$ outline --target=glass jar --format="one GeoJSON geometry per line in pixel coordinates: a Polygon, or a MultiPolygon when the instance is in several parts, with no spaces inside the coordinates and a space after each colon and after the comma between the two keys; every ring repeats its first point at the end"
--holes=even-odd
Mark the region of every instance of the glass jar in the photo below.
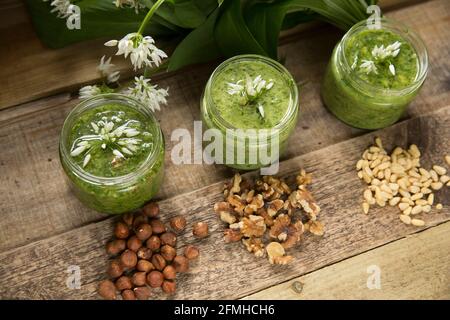
{"type": "Polygon", "coordinates": [[[360,22],[352,27],[335,47],[329,64],[327,68],[321,92],[324,104],[336,117],[351,126],[364,129],[376,129],[386,127],[396,122],[403,114],[407,106],[418,93],[426,77],[428,68],[428,57],[426,47],[418,35],[399,22],[385,19],[381,19],[381,30],[389,31],[399,36],[415,50],[417,65],[415,79],[407,86],[400,88],[384,88],[380,86],[376,86],[362,79],[354,70],[353,63],[346,58],[347,47],[354,37],[369,29],[365,21],[360,22]]]}
{"type": "MultiPolygon", "coordinates": [[[[203,122],[206,129],[215,129],[221,136],[221,152],[212,154],[215,163],[224,164],[230,167],[241,170],[252,170],[267,166],[278,161],[280,156],[286,149],[288,138],[295,128],[298,116],[298,91],[296,83],[287,69],[277,62],[269,58],[258,55],[249,54],[232,57],[220,64],[212,73],[207,83],[201,99],[201,113],[203,122]],[[220,107],[221,100],[214,96],[213,89],[218,79],[222,79],[230,69],[238,73],[252,64],[260,68],[260,73],[254,73],[269,80],[269,75],[275,76],[273,87],[266,92],[273,96],[272,101],[283,107],[284,113],[279,116],[279,121],[266,128],[252,128],[250,124],[245,128],[236,123],[242,120],[235,121],[226,118],[221,114],[220,107]],[[281,87],[287,94],[278,99],[276,94],[281,87]]],[[[236,74],[236,76],[230,76],[228,83],[246,79],[243,75],[236,74]]],[[[224,99],[230,99],[224,88],[224,99]]],[[[234,114],[233,117],[246,117],[242,114],[234,114]]]]}
{"type": "MultiPolygon", "coordinates": [[[[78,198],[87,206],[101,212],[118,214],[138,209],[151,199],[158,191],[163,180],[164,162],[164,139],[158,122],[149,108],[137,101],[121,94],[103,94],[83,101],[71,111],[64,122],[60,138],[59,150],[62,166],[68,178],[71,187],[78,198]],[[148,129],[145,133],[152,136],[152,145],[150,150],[143,155],[143,160],[131,171],[123,175],[115,176],[100,176],[87,172],[81,164],[76,161],[71,151],[72,147],[70,141],[75,120],[79,119],[89,111],[99,107],[106,107],[113,104],[115,108],[122,108],[138,112],[148,129]]],[[[92,157],[91,162],[96,160],[92,157]]]]}

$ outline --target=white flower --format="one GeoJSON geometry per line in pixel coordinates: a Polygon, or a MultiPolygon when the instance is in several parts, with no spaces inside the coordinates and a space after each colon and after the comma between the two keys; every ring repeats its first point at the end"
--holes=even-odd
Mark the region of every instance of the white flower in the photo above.
{"type": "Polygon", "coordinates": [[[135,33],[130,33],[120,40],[111,40],[105,43],[105,46],[117,46],[118,48],[116,55],[123,55],[126,59],[130,54],[130,59],[134,67],[134,70],[139,69],[146,66],[151,67],[156,67],[160,65],[163,58],[167,57],[166,53],[158,48],[154,44],[155,42],[153,38],[149,36],[142,37],[142,35],[135,33]]]}
{"type": "Polygon", "coordinates": [[[82,87],[79,91],[79,98],[82,99],[86,99],[90,98],[99,94],[101,94],[101,89],[96,85],[90,85],[82,87]]]}
{"type": "Polygon", "coordinates": [[[392,64],[389,65],[389,70],[394,77],[396,74],[396,70],[394,65],[392,64]]]}
{"type": "Polygon", "coordinates": [[[159,88],[155,85],[150,85],[150,79],[147,79],[142,76],[135,78],[134,86],[129,88],[124,93],[134,98],[150,108],[152,111],[159,110],[161,105],[167,104],[168,89],[159,88]]]}
{"type": "Polygon", "coordinates": [[[114,64],[111,63],[111,57],[105,60],[106,56],[102,56],[100,63],[97,67],[97,70],[103,78],[105,78],[108,83],[112,83],[118,81],[118,80],[120,76],[120,71],[113,71],[114,64]]]}
{"type": "Polygon", "coordinates": [[[362,60],[362,62],[360,66],[360,69],[367,74],[374,72],[375,74],[379,73],[377,71],[377,68],[374,62],[370,60],[362,60]]]}
{"type": "Polygon", "coordinates": [[[240,80],[235,83],[227,83],[228,87],[227,93],[231,95],[237,94],[241,96],[246,98],[246,103],[254,100],[260,96],[264,92],[271,89],[274,84],[272,80],[267,81],[262,78],[261,75],[259,75],[252,80],[248,75],[244,84],[244,80],[240,80]]]}
{"type": "Polygon", "coordinates": [[[382,44],[379,48],[377,45],[373,48],[372,52],[372,56],[377,60],[383,60],[389,57],[395,57],[399,54],[400,50],[401,42],[397,41],[385,47],[382,44]]]}
{"type": "Polygon", "coordinates": [[[139,10],[145,8],[145,5],[139,2],[141,1],[137,0],[116,0],[113,2],[117,7],[121,8],[125,6],[130,8],[134,8],[137,15],[139,12],[139,10]]]}
{"type": "Polygon", "coordinates": [[[231,95],[240,94],[243,92],[244,88],[244,86],[240,84],[244,81],[242,80],[240,80],[235,83],[228,83],[228,88],[227,93],[231,95]]]}

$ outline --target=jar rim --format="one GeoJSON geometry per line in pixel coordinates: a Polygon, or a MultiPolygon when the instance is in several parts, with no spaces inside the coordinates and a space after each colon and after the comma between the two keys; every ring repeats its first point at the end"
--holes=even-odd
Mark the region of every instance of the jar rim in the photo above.
{"type": "Polygon", "coordinates": [[[160,145],[163,140],[162,132],[159,123],[156,119],[152,111],[142,103],[135,99],[125,95],[116,93],[107,93],[105,94],[100,94],[82,101],[78,104],[70,111],[65,120],[62,127],[59,146],[61,157],[68,160],[65,162],[71,171],[78,177],[93,184],[114,185],[118,183],[126,183],[134,181],[138,177],[145,173],[148,167],[155,163],[160,151],[160,145]],[[97,176],[85,171],[70,155],[69,151],[66,145],[67,138],[76,117],[86,111],[107,103],[116,103],[130,107],[144,115],[152,123],[154,142],[154,146],[145,159],[136,170],[120,176],[114,177],[105,177],[97,176]]]}
{"type": "Polygon", "coordinates": [[[208,101],[208,105],[213,107],[207,108],[214,116],[226,130],[233,130],[233,132],[238,129],[247,130],[271,130],[273,135],[282,130],[285,126],[295,115],[298,111],[298,89],[296,83],[291,74],[285,67],[278,62],[270,58],[261,55],[253,54],[243,54],[234,56],[224,61],[216,67],[209,78],[204,91],[204,96],[208,101]],[[213,82],[221,71],[231,63],[239,62],[241,61],[261,61],[280,72],[286,79],[286,84],[289,85],[291,95],[290,96],[289,104],[287,111],[277,125],[271,128],[259,129],[252,128],[245,129],[236,127],[231,123],[223,118],[216,106],[216,104],[212,98],[211,90],[213,82]]]}
{"type": "MultiPolygon", "coordinates": [[[[376,87],[356,75],[355,77],[350,77],[350,82],[356,87],[365,92],[370,92],[381,95],[386,94],[400,96],[410,93],[423,83],[427,75],[428,69],[428,55],[426,47],[423,41],[417,33],[401,22],[395,20],[384,18],[380,19],[381,26],[380,30],[384,29],[392,32],[400,36],[412,46],[416,53],[418,58],[418,70],[414,82],[403,88],[397,89],[376,87]]],[[[365,30],[369,30],[366,19],[359,22],[349,29],[340,42],[338,53],[339,60],[341,60],[343,69],[346,74],[351,74],[352,70],[349,62],[345,54],[345,49],[349,39],[354,35],[365,30]]]]}

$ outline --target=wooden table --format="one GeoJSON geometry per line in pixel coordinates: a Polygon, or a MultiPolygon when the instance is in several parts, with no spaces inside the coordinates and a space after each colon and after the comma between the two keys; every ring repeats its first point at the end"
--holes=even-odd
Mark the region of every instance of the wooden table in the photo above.
{"type": "MultiPolygon", "coordinates": [[[[223,226],[212,210],[213,203],[220,199],[223,182],[234,174],[223,166],[193,165],[178,166],[171,163],[170,154],[173,144],[169,137],[174,128],[192,128],[194,120],[199,120],[199,97],[214,64],[195,67],[173,74],[164,74],[153,79],[161,86],[170,88],[169,104],[157,115],[166,136],[166,178],[158,196],[164,220],[180,213],[186,217],[189,225],[196,221],[208,221],[211,237],[202,241],[195,240],[188,231],[180,238],[179,247],[192,242],[200,246],[201,256],[189,273],[179,277],[176,299],[233,299],[244,298],[267,299],[298,299],[333,298],[394,299],[405,298],[450,299],[450,201],[448,188],[437,193],[437,201],[444,204],[444,209],[425,216],[426,226],[420,228],[404,225],[398,220],[398,209],[390,207],[373,209],[368,216],[361,213],[362,184],[357,178],[354,166],[362,151],[371,143],[374,136],[381,136],[388,147],[416,143],[424,153],[422,165],[427,168],[433,163],[443,163],[443,155],[450,153],[450,2],[446,0],[420,1],[381,1],[391,17],[404,21],[421,35],[429,49],[430,72],[422,91],[409,108],[406,117],[391,127],[373,133],[354,129],[343,124],[326,111],[319,98],[320,83],[333,46],[343,33],[329,26],[317,25],[307,31],[290,32],[281,39],[280,55],[286,58],[286,65],[297,81],[306,83],[301,90],[300,106],[301,116],[281,165],[281,175],[294,175],[302,167],[314,174],[313,191],[322,209],[321,218],[327,229],[323,238],[308,236],[292,251],[296,261],[287,267],[269,265],[266,259],[259,259],[248,253],[239,243],[225,244],[222,239],[223,226]],[[381,289],[367,289],[368,266],[377,265],[381,271],[381,289]],[[294,284],[303,288],[299,293],[292,289],[294,284]]],[[[97,282],[105,277],[106,255],[103,244],[111,237],[114,218],[85,208],[67,188],[58,158],[59,134],[65,115],[79,102],[74,94],[81,85],[96,81],[95,66],[105,50],[101,41],[93,41],[58,50],[45,49],[34,34],[23,4],[10,0],[0,6],[1,35],[0,102],[0,298],[67,299],[96,299],[97,282]],[[81,267],[81,289],[67,289],[67,269],[71,264],[81,267]]],[[[121,69],[130,74],[123,62],[121,69]]]]}

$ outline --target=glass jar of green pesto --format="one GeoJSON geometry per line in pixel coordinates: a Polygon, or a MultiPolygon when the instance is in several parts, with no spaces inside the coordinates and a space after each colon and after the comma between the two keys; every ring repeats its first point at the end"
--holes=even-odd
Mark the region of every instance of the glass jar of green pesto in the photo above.
{"type": "Polygon", "coordinates": [[[419,36],[401,23],[381,18],[380,28],[369,28],[365,21],[358,23],[349,30],[335,48],[326,72],[322,88],[322,97],[325,105],[337,118],[354,127],[365,129],[376,129],[388,126],[396,122],[403,114],[407,106],[418,93],[426,77],[428,68],[428,57],[426,48],[419,36]]]}
{"type": "Polygon", "coordinates": [[[286,148],[288,138],[295,128],[298,116],[298,91],[296,83],[287,69],[277,62],[267,57],[256,55],[239,55],[225,61],[214,70],[207,83],[201,99],[201,113],[203,122],[207,129],[213,129],[221,133],[221,151],[219,156],[217,151],[213,156],[216,163],[222,163],[233,168],[243,170],[252,170],[267,166],[276,161],[286,148]]]}
{"type": "Polygon", "coordinates": [[[163,176],[164,154],[164,139],[159,124],[148,107],[135,100],[120,94],[105,94],[93,97],[78,104],[70,113],[64,123],[61,134],[59,149],[62,166],[69,179],[72,188],[79,199],[86,205],[98,211],[108,213],[122,213],[136,209],[142,206],[157,193],[162,182],[163,176]]]}

